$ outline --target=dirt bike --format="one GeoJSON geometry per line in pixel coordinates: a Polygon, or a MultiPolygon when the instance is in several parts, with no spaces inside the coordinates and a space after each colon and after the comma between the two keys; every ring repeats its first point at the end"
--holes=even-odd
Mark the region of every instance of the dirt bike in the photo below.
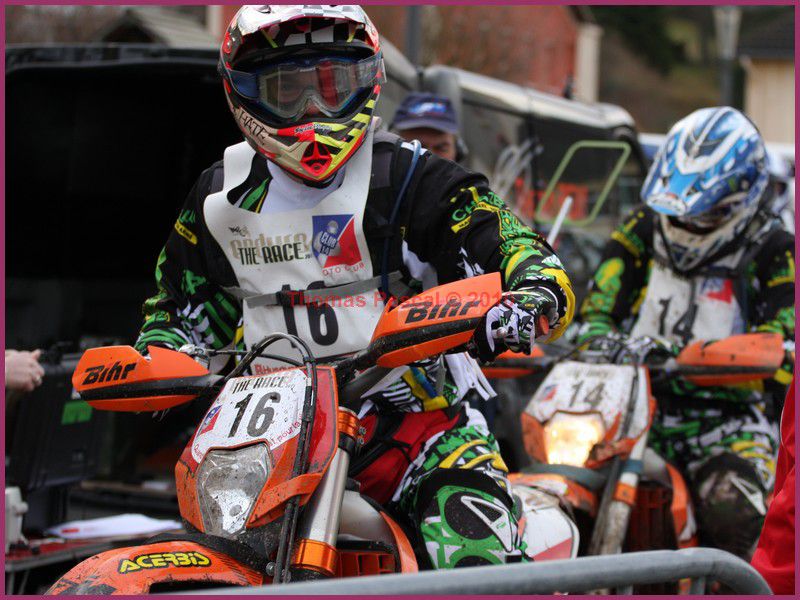
{"type": "Polygon", "coordinates": [[[598,355],[574,350],[566,358],[541,355],[533,359],[508,354],[484,371],[489,378],[525,376],[543,368],[550,370],[521,414],[524,448],[534,463],[509,477],[515,491],[525,502],[533,492],[546,493],[560,500],[563,508],[574,516],[574,528],[565,528],[560,517],[550,520],[557,532],[549,536],[554,550],[562,556],[615,554],[624,551],[697,546],[690,494],[679,471],[646,446],[656,404],[650,381],[681,375],[698,385],[728,385],[772,377],[785,356],[781,337],[775,334],[741,334],[714,343],[696,342],[683,349],[677,357],[658,364],[597,364],[598,355]]]}
{"type": "Polygon", "coordinates": [[[146,358],[129,346],[90,349],[80,358],[72,383],[82,398],[98,410],[161,411],[193,400],[215,398],[174,468],[178,502],[186,533],[160,535],[145,544],[103,552],[78,564],[51,587],[49,594],[139,594],[231,585],[246,586],[335,577],[346,577],[418,571],[417,561],[409,539],[395,520],[371,499],[359,494],[358,484],[347,477],[349,463],[364,435],[357,416],[364,394],[395,368],[447,351],[464,351],[481,319],[502,293],[500,275],[493,273],[433,288],[402,303],[388,303],[365,350],[327,364],[318,364],[302,339],[284,334],[269,335],[245,353],[212,350],[199,357],[203,363],[218,354],[238,354],[241,360],[224,378],[213,374],[186,352],[150,347],[146,358]],[[288,367],[255,376],[246,375],[247,368],[258,358],[283,361],[288,367]],[[301,360],[268,353],[278,340],[289,341],[301,360]]]}

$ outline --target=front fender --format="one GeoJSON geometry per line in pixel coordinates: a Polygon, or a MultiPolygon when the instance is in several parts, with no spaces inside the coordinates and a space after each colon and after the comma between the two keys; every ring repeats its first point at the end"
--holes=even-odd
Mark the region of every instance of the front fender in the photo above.
{"type": "Polygon", "coordinates": [[[211,586],[254,586],[266,583],[262,574],[227,555],[193,542],[171,541],[109,550],[84,560],[59,579],[48,591],[47,595],[78,594],[107,595],[138,595],[150,593],[152,586],[157,585],[171,586],[177,584],[186,589],[211,586]]]}

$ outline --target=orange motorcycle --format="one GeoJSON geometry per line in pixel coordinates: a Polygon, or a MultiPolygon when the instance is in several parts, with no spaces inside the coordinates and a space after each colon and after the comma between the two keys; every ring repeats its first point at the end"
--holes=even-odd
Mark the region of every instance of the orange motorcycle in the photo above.
{"type": "Polygon", "coordinates": [[[502,292],[500,276],[496,272],[434,288],[403,303],[387,305],[366,350],[325,365],[318,364],[302,339],[279,333],[267,336],[245,353],[207,351],[207,355],[239,353],[239,364],[225,377],[214,375],[188,354],[150,346],[147,358],[128,345],[91,349],[83,355],[73,375],[73,385],[83,399],[97,409],[120,411],[160,411],[200,398],[215,398],[175,466],[175,475],[179,506],[186,533],[160,535],[142,545],[106,551],[83,561],[54,583],[48,594],[142,594],[225,586],[248,586],[333,577],[346,577],[418,571],[411,544],[399,525],[375,502],[359,493],[357,483],[347,478],[349,464],[363,434],[357,415],[362,395],[395,368],[447,351],[462,351],[482,318],[502,292]],[[288,366],[260,375],[246,376],[247,367],[258,358],[284,361],[288,366]],[[281,339],[290,343],[300,358],[268,354],[271,346],[281,339]]]}
{"type": "Polygon", "coordinates": [[[658,379],[681,375],[698,385],[735,385],[772,377],[784,359],[783,340],[778,334],[749,333],[714,342],[695,342],[683,349],[677,357],[653,364],[609,364],[599,355],[577,349],[557,357],[540,354],[532,358],[507,353],[483,371],[492,379],[527,376],[538,371],[548,372],[521,414],[523,444],[533,463],[508,476],[516,492],[524,501],[534,492],[559,499],[562,508],[573,516],[573,528],[564,527],[563,518],[541,521],[536,538],[549,538],[552,548],[561,550],[561,556],[615,554],[624,551],[683,548],[697,545],[691,499],[685,482],[679,471],[646,445],[656,405],[650,386],[658,379]]]}

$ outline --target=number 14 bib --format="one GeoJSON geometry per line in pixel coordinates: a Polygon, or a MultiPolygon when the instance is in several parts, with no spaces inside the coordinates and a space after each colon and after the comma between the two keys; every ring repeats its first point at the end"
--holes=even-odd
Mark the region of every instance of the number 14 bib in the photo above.
{"type": "Polygon", "coordinates": [[[734,283],[731,278],[696,276],[692,279],[681,278],[660,263],[654,262],[650,275],[645,297],[637,320],[631,332],[632,337],[651,335],[663,336],[678,342],[721,339],[737,333],[743,333],[745,328],[741,309],[733,289],[734,283]]]}

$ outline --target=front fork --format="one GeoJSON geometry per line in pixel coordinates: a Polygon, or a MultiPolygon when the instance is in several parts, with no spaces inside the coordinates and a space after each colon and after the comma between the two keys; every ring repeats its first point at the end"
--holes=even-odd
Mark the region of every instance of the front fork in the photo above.
{"type": "Polygon", "coordinates": [[[338,557],[336,551],[336,543],[350,460],[355,450],[358,433],[359,421],[356,414],[347,408],[339,407],[338,414],[339,445],[326,472],[317,488],[305,507],[298,529],[298,536],[292,563],[294,579],[315,579],[336,576],[338,568],[338,557]]]}
{"type": "Polygon", "coordinates": [[[635,500],[639,481],[639,471],[635,469],[626,469],[626,463],[641,465],[647,445],[648,434],[644,433],[636,442],[629,456],[626,461],[620,461],[621,472],[618,479],[609,481],[600,504],[588,551],[590,555],[607,555],[620,553],[627,533],[630,517],[635,500]]]}

